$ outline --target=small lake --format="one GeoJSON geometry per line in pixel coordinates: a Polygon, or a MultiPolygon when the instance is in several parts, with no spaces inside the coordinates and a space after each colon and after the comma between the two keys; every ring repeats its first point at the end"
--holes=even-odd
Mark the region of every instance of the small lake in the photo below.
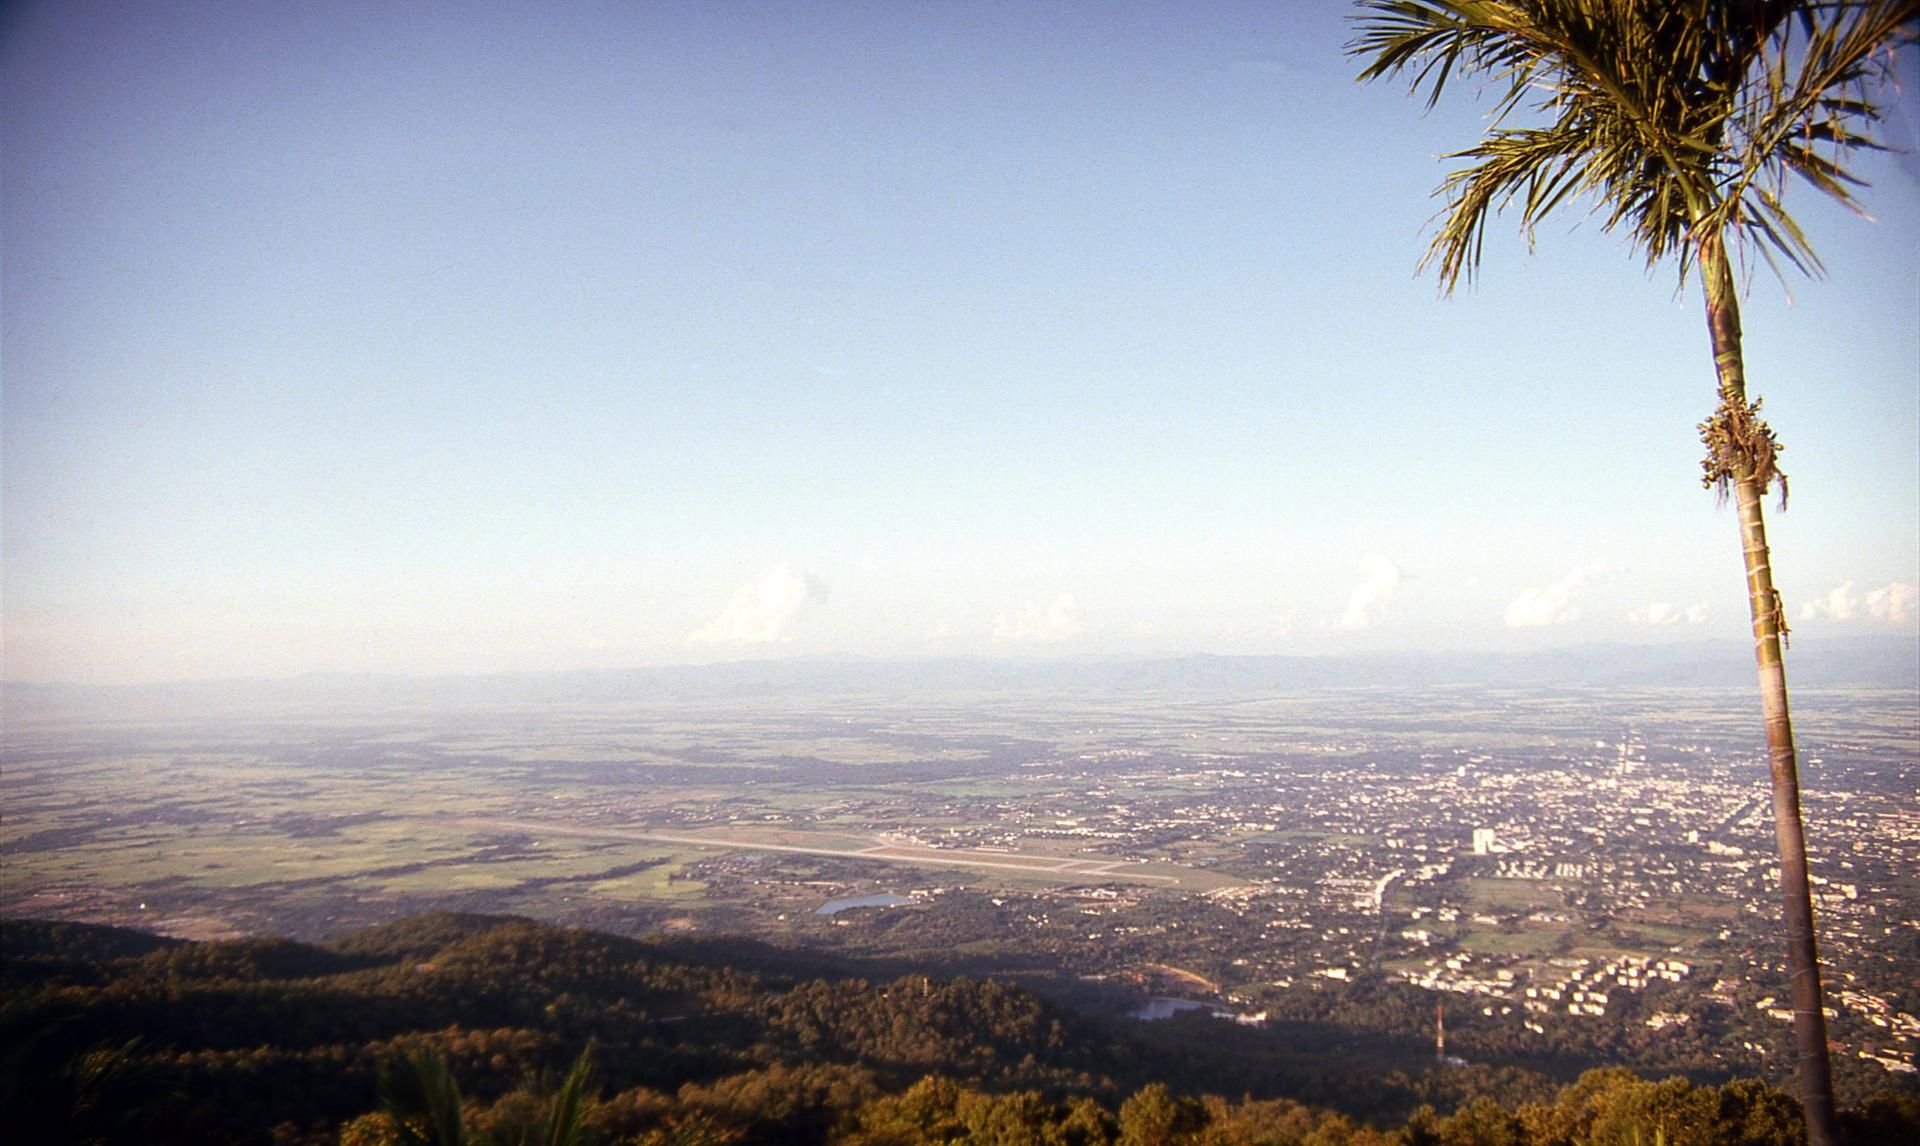
{"type": "Polygon", "coordinates": [[[1153,1021],[1168,1019],[1179,1013],[1192,1010],[1211,1009],[1211,1004],[1185,999],[1155,997],[1142,1007],[1130,1013],[1128,1017],[1140,1020],[1153,1021]]]}
{"type": "Polygon", "coordinates": [[[909,904],[913,902],[912,898],[889,894],[871,894],[866,895],[829,900],[815,910],[815,914],[824,915],[833,915],[845,910],[868,907],[891,907],[909,904]]]}

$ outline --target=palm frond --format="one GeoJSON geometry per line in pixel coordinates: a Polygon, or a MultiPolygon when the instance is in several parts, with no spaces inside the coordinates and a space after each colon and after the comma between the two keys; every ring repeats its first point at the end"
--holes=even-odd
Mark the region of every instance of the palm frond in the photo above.
{"type": "Polygon", "coordinates": [[[593,1049],[590,1045],[573,1063],[567,1075],[551,1098],[547,1120],[542,1139],[543,1146],[575,1146],[584,1140],[586,1115],[593,1105],[593,1049]]]}
{"type": "Polygon", "coordinates": [[[443,1055],[431,1049],[420,1049],[389,1060],[382,1068],[379,1085],[383,1106],[396,1125],[403,1146],[466,1146],[465,1120],[459,1088],[443,1055]]]}
{"type": "Polygon", "coordinates": [[[1821,272],[1811,244],[1782,204],[1790,175],[1854,210],[1861,180],[1847,164],[1852,152],[1883,148],[1872,132],[1880,117],[1876,85],[1886,80],[1892,51],[1920,36],[1919,0],[1363,0],[1349,54],[1367,59],[1360,80],[1410,76],[1410,90],[1433,106],[1451,78],[1470,73],[1491,80],[1495,92],[1489,129],[1480,144],[1447,156],[1467,164],[1447,175],[1436,193],[1447,201],[1421,267],[1436,265],[1444,292],[1475,276],[1489,216],[1519,205],[1521,234],[1530,242],[1540,221],[1575,200],[1590,200],[1605,230],[1625,229],[1651,266],[1673,256],[1684,278],[1706,236],[1727,232],[1755,246],[1777,271],[1776,255],[1807,275],[1821,272]]]}
{"type": "Polygon", "coordinates": [[[1852,191],[1866,184],[1846,166],[1850,153],[1886,149],[1870,132],[1882,117],[1874,98],[1876,86],[1889,81],[1893,53],[1920,40],[1920,0],[1857,0],[1818,6],[1808,22],[1781,25],[1772,36],[1768,58],[1736,116],[1737,138],[1726,163],[1729,175],[1721,193],[1719,210],[1709,223],[1735,227],[1766,239],[1756,220],[1779,220],[1784,175],[1791,172],[1850,210],[1863,214],[1852,191]],[[1747,203],[1764,190],[1772,199],[1754,212],[1747,203]]]}
{"type": "Polygon", "coordinates": [[[1517,198],[1522,198],[1522,232],[1531,240],[1531,230],[1537,220],[1575,191],[1583,188],[1587,173],[1577,163],[1590,144],[1585,134],[1574,128],[1557,126],[1549,129],[1498,129],[1473,148],[1447,156],[1472,162],[1448,174],[1439,192],[1448,199],[1441,225],[1420,266],[1437,263],[1442,284],[1447,290],[1464,275],[1470,282],[1479,264],[1487,221],[1517,198]]]}
{"type": "Polygon", "coordinates": [[[1765,187],[1755,187],[1753,204],[1737,220],[1738,226],[1747,234],[1759,237],[1758,249],[1778,273],[1773,254],[1777,252],[1803,274],[1813,278],[1825,270],[1808,239],[1777,197],[1765,187]]]}
{"type": "Polygon", "coordinates": [[[1536,56],[1523,45],[1524,14],[1519,5],[1498,0],[1365,0],[1360,7],[1374,14],[1361,19],[1359,32],[1347,46],[1348,54],[1373,58],[1358,78],[1363,81],[1396,76],[1411,66],[1419,69],[1409,85],[1416,96],[1425,88],[1428,108],[1435,106],[1455,69],[1500,77],[1508,83],[1500,106],[1510,108],[1526,93],[1536,56]]]}

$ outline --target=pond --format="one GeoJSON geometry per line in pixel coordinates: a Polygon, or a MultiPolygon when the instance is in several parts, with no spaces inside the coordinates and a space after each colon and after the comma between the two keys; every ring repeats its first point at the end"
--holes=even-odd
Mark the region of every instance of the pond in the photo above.
{"type": "Polygon", "coordinates": [[[867,907],[891,907],[909,904],[913,902],[912,898],[889,894],[871,894],[866,895],[829,900],[816,909],[815,914],[824,915],[833,915],[845,910],[867,907]]]}
{"type": "Polygon", "coordinates": [[[1140,1020],[1153,1021],[1168,1019],[1179,1013],[1192,1010],[1213,1009],[1212,1004],[1186,999],[1155,997],[1142,1007],[1129,1013],[1129,1017],[1140,1020]]]}

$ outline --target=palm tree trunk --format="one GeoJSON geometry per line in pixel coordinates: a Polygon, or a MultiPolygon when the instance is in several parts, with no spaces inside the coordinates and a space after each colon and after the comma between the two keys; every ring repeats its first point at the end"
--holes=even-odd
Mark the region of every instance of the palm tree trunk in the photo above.
{"type": "MultiPolygon", "coordinates": [[[[1797,1064],[1810,1146],[1836,1146],[1840,1141],[1833,1090],[1794,746],[1782,652],[1783,612],[1772,581],[1762,502],[1773,475],[1771,436],[1765,435],[1765,458],[1735,454],[1730,476],[1741,534],[1763,715],[1769,751],[1773,809],[1780,862],[1797,1064]]],[[[1701,245],[1701,271],[1721,402],[1718,418],[1747,419],[1750,410],[1746,397],[1738,303],[1731,266],[1717,235],[1701,245]]]]}

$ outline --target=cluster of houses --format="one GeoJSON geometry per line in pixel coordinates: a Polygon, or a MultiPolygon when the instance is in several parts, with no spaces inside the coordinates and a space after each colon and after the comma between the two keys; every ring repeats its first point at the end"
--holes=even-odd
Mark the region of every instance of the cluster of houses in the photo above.
{"type": "Polygon", "coordinates": [[[1679,959],[1629,955],[1620,955],[1597,967],[1589,967],[1586,960],[1553,960],[1555,964],[1564,965],[1568,973],[1550,984],[1526,988],[1525,1009],[1538,1013],[1545,1013],[1564,1008],[1568,1014],[1593,1016],[1604,1015],[1613,989],[1639,990],[1660,981],[1679,982],[1692,973],[1691,964],[1679,959]]]}
{"type": "MultiPolygon", "coordinates": [[[[1612,991],[1639,990],[1659,982],[1679,982],[1693,972],[1690,964],[1680,959],[1623,954],[1598,965],[1583,957],[1558,957],[1546,961],[1551,970],[1544,974],[1534,969],[1479,965],[1472,954],[1463,953],[1428,960],[1425,965],[1402,973],[1407,980],[1428,989],[1489,996],[1496,999],[1518,1001],[1528,1014],[1545,1014],[1559,1011],[1578,1016],[1605,1015],[1612,991]]],[[[1501,1007],[1500,1013],[1510,1013],[1511,1007],[1501,1007]]]]}

